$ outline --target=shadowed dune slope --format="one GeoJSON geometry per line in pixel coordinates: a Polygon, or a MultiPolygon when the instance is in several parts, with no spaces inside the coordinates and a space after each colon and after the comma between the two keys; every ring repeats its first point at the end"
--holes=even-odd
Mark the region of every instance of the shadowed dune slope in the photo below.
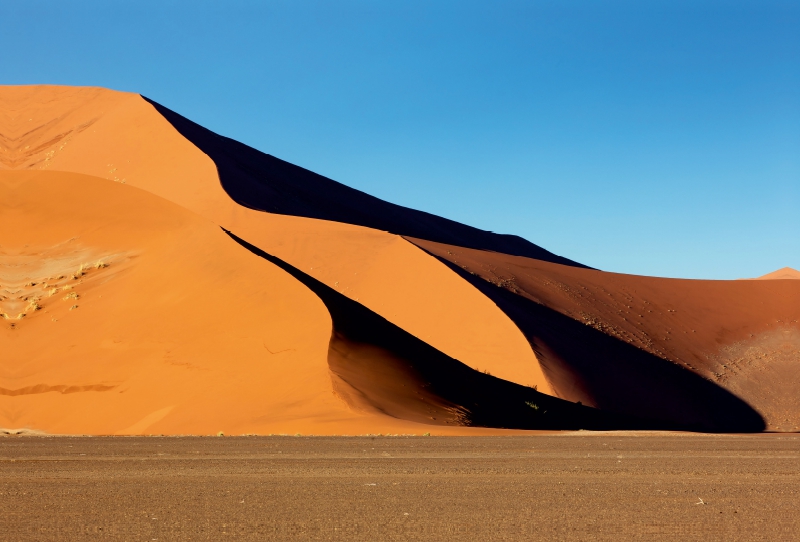
{"type": "Polygon", "coordinates": [[[238,203],[249,208],[273,213],[307,217],[359,225],[401,235],[406,235],[451,244],[524,256],[567,265],[586,267],[581,264],[554,254],[518,236],[495,234],[427,213],[399,206],[379,199],[210,131],[155,102],[145,98],[185,137],[210,157],[216,165],[223,188],[238,203]]]}
{"type": "Polygon", "coordinates": [[[328,356],[336,391],[356,411],[387,414],[397,418],[436,425],[453,426],[461,425],[523,429],[694,429],[692,426],[601,411],[550,396],[530,387],[521,386],[475,370],[447,356],[363,306],[317,280],[231,234],[232,238],[256,254],[284,269],[318,295],[328,308],[333,321],[333,334],[328,356]]]}
{"type": "MultiPolygon", "coordinates": [[[[215,134],[138,95],[91,88],[49,87],[2,87],[0,93],[0,336],[5,356],[0,366],[0,425],[69,433],[132,433],[297,432],[325,434],[391,432],[460,434],[494,428],[639,428],[720,431],[800,431],[800,401],[795,384],[800,376],[800,280],[687,281],[604,273],[561,258],[519,238],[493,234],[379,200],[215,134]]],[[[791,278],[782,269],[764,278],[791,278]]]]}
{"type": "Polygon", "coordinates": [[[146,190],[199,214],[318,279],[374,311],[443,352],[471,366],[519,384],[536,386],[547,393],[548,385],[531,348],[519,330],[495,304],[451,272],[436,259],[396,235],[356,225],[257,211],[235,203],[222,188],[215,163],[182,135],[139,95],[94,88],[34,86],[0,88],[0,167],[70,171],[88,174],[146,190]]]}
{"type": "Polygon", "coordinates": [[[617,274],[568,267],[528,259],[413,240],[417,244],[443,260],[492,299],[518,324],[530,341],[557,396],[613,411],[663,419],[682,420],[718,430],[757,430],[760,422],[750,406],[766,421],[767,430],[800,431],[800,400],[796,391],[800,368],[800,281],[710,281],[666,279],[617,274]]]}

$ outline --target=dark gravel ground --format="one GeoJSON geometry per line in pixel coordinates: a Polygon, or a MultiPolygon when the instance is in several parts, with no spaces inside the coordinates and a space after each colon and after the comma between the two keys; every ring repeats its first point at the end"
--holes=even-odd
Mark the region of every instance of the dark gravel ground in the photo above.
{"type": "Polygon", "coordinates": [[[725,436],[603,433],[577,433],[546,436],[488,437],[0,437],[0,539],[17,541],[102,539],[144,541],[252,539],[257,540],[585,540],[800,540],[800,435],[725,436]]]}

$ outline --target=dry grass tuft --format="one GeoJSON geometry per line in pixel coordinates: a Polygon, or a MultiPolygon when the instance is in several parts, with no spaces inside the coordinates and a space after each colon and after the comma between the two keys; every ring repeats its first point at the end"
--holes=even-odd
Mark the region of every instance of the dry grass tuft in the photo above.
{"type": "Polygon", "coordinates": [[[48,296],[51,297],[57,293],[58,293],[59,289],[57,288],[53,288],[48,291],[48,296]]]}
{"type": "Polygon", "coordinates": [[[25,313],[27,313],[34,312],[39,310],[43,307],[38,303],[39,299],[35,297],[31,299],[30,300],[27,307],[26,306],[25,313]]]}
{"type": "Polygon", "coordinates": [[[94,268],[97,269],[101,269],[109,266],[109,264],[101,260],[100,260],[94,264],[94,268]]]}
{"type": "Polygon", "coordinates": [[[86,274],[90,267],[88,264],[82,264],[72,275],[72,280],[77,280],[86,274]]]}
{"type": "Polygon", "coordinates": [[[78,308],[78,305],[73,305],[68,309],[71,311],[78,308]]]}
{"type": "Polygon", "coordinates": [[[77,292],[71,292],[63,298],[63,300],[78,299],[79,299],[79,294],[78,296],[77,292]]]}

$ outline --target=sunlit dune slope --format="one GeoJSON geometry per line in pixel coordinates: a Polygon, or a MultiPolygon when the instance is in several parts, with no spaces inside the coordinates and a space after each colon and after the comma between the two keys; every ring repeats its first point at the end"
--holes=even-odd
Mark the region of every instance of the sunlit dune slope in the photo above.
{"type": "Polygon", "coordinates": [[[483,427],[527,429],[672,429],[710,431],[800,431],[800,398],[795,391],[800,357],[800,282],[796,271],[786,268],[752,281],[689,281],[599,272],[553,254],[518,237],[497,235],[382,201],[214,133],[141,96],[102,89],[36,86],[0,88],[0,339],[5,356],[0,366],[0,425],[69,433],[342,433],[391,432],[461,434],[483,427]]]}
{"type": "Polygon", "coordinates": [[[785,267],[780,269],[757,278],[756,280],[800,280],[800,271],[794,269],[789,267],[785,267]]]}
{"type": "Polygon", "coordinates": [[[352,411],[333,394],[327,356],[332,320],[319,298],[285,272],[234,243],[216,225],[172,203],[135,188],[77,174],[46,172],[0,172],[0,305],[6,322],[0,329],[3,354],[0,377],[0,427],[27,427],[48,432],[119,434],[154,433],[278,432],[287,431],[338,433],[383,427],[352,411]]]}
{"type": "Polygon", "coordinates": [[[616,274],[414,240],[417,244],[448,263],[492,299],[515,321],[531,343],[557,396],[607,410],[678,422],[714,430],[758,430],[761,423],[750,407],[765,419],[768,430],[800,431],[800,396],[795,392],[800,370],[800,281],[708,281],[667,279],[616,274]]]}
{"type": "MultiPolygon", "coordinates": [[[[0,92],[0,166],[22,169],[39,169],[81,172],[147,190],[201,215],[264,250],[275,255],[362,304],[446,354],[472,367],[522,385],[537,385],[542,392],[550,389],[528,343],[514,324],[493,303],[435,259],[397,235],[356,225],[256,211],[235,203],[222,188],[215,163],[175,129],[157,110],[140,96],[103,89],[41,86],[37,87],[3,87],[0,92]]],[[[315,202],[324,209],[325,198],[315,202]]]]}
{"type": "Polygon", "coordinates": [[[398,433],[481,434],[481,428],[466,428],[464,424],[525,428],[548,426],[537,422],[523,399],[534,399],[554,410],[550,427],[636,427],[635,421],[604,415],[477,372],[448,357],[338,292],[329,290],[358,308],[360,317],[332,326],[331,314],[318,294],[281,268],[231,239],[221,228],[198,215],[140,189],[81,174],[40,171],[0,171],[0,347],[0,427],[70,434],[209,434],[277,433],[330,434],[398,433]],[[410,344],[430,358],[448,360],[455,373],[440,375],[438,383],[445,396],[432,390],[429,375],[420,376],[399,343],[410,344]],[[355,350],[368,344],[349,329],[365,326],[389,326],[396,331],[388,340],[378,341],[378,356],[341,355],[343,345],[355,350]],[[503,407],[465,412],[473,395],[464,396],[464,378],[492,381],[478,396],[503,407]],[[354,360],[377,364],[391,357],[396,375],[387,380],[385,368],[360,374],[357,383],[348,367],[354,360]],[[332,333],[339,351],[338,363],[330,364],[332,333]],[[407,393],[380,395],[387,385],[405,389],[407,393]],[[509,391],[519,399],[509,405],[509,391]]]}

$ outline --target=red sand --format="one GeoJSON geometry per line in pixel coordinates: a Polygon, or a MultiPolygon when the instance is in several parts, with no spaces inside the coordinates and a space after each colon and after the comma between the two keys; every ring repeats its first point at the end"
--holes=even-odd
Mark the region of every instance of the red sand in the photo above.
{"type": "Polygon", "coordinates": [[[681,417],[688,420],[707,413],[713,405],[704,404],[711,396],[687,394],[687,375],[695,375],[745,400],[766,419],[768,430],[800,431],[800,403],[794,384],[800,376],[800,281],[713,281],[668,279],[618,274],[565,266],[523,258],[414,240],[418,245],[460,269],[511,314],[531,342],[557,396],[620,412],[647,412],[656,417],[681,417]],[[672,371],[676,365],[684,371],[672,371]]]}
{"type": "MultiPolygon", "coordinates": [[[[391,205],[393,234],[365,226],[376,219],[357,207],[366,196],[326,179],[291,169],[293,188],[336,194],[340,222],[312,217],[327,217],[324,200],[309,198],[299,216],[260,211],[278,200],[263,201],[276,160],[251,150],[241,152],[213,134],[191,132],[202,151],[170,122],[183,122],[137,95],[92,88],[50,87],[1,87],[0,92],[0,188],[3,192],[0,243],[0,305],[7,317],[0,333],[7,356],[0,365],[0,425],[64,433],[310,433],[331,434],[424,432],[473,433],[459,423],[536,428],[541,411],[562,417],[541,427],[590,427],[597,415],[546,395],[597,407],[611,414],[644,419],[641,423],[707,430],[752,430],[767,429],[798,430],[800,407],[792,392],[800,333],[797,323],[800,282],[679,281],[620,275],[582,268],[521,240],[494,235],[391,205]],[[429,241],[454,237],[471,246],[495,246],[538,255],[552,262],[429,241]],[[80,265],[101,260],[109,264],[67,281],[80,265]],[[63,300],[71,291],[44,296],[69,282],[79,298],[63,300]],[[250,251],[234,242],[220,227],[247,243],[250,251]],[[547,409],[530,411],[528,396],[547,409]],[[30,309],[30,296],[39,296],[40,310],[30,309]],[[395,234],[416,231],[428,241],[395,234]]],[[[597,424],[629,423],[612,417],[597,424]]]]}

